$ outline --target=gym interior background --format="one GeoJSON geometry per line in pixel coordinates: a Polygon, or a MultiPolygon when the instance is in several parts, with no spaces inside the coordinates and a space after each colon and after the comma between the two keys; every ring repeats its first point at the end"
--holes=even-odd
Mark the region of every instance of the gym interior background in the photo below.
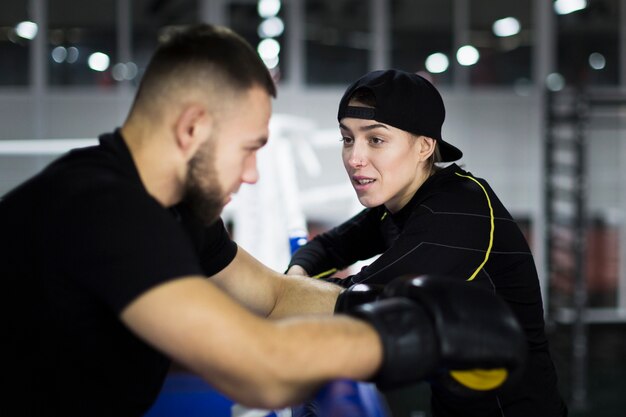
{"type": "MultiPolygon", "coordinates": [[[[563,392],[573,416],[623,416],[626,387],[626,174],[626,0],[170,0],[110,0],[94,2],[75,0],[6,0],[0,6],[0,196],[48,163],[67,147],[79,146],[120,125],[131,103],[133,93],[162,30],[168,26],[202,21],[230,26],[244,36],[259,52],[277,80],[279,93],[273,110],[294,140],[297,195],[312,234],[337,223],[356,208],[354,197],[341,165],[335,115],[339,99],[347,84],[369,70],[393,67],[426,75],[441,90],[448,111],[443,136],[466,152],[460,163],[476,175],[487,179],[526,232],[540,271],[549,334],[563,392]]],[[[428,416],[428,392],[423,385],[387,395],[394,417],[428,416]]],[[[192,399],[204,389],[201,384],[175,381],[185,377],[184,370],[174,369],[163,394],[179,393],[178,400],[187,402],[186,415],[207,415],[205,404],[192,399]]]]}

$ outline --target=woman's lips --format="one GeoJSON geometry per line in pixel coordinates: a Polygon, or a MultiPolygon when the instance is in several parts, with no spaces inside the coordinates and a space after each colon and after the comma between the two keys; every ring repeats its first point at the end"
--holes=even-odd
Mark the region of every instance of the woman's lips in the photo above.
{"type": "Polygon", "coordinates": [[[365,191],[370,188],[372,187],[376,180],[372,178],[368,177],[360,176],[353,176],[352,179],[353,187],[354,187],[356,191],[365,191]]]}

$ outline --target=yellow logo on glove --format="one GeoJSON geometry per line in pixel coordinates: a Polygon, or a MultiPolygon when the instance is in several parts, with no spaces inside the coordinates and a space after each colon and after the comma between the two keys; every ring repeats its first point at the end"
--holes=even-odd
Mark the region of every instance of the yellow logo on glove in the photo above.
{"type": "Polygon", "coordinates": [[[495,389],[502,385],[506,380],[508,376],[508,371],[504,368],[498,368],[494,369],[477,369],[458,371],[450,371],[451,377],[467,388],[478,391],[486,391],[495,389]]]}

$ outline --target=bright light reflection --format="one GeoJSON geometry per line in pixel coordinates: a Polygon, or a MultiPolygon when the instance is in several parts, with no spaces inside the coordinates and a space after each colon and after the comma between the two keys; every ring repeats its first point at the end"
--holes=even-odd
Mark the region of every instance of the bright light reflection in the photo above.
{"type": "Polygon", "coordinates": [[[589,57],[588,61],[591,68],[595,70],[601,70],[605,68],[606,64],[606,60],[604,56],[600,53],[594,52],[589,55],[589,57]]]}
{"type": "Polygon", "coordinates": [[[449,59],[445,54],[441,53],[434,53],[427,57],[425,62],[425,66],[427,70],[431,73],[440,73],[444,72],[448,69],[449,65],[449,59]]]}
{"type": "Polygon", "coordinates": [[[507,17],[495,21],[492,27],[493,32],[496,36],[501,37],[506,37],[515,35],[519,33],[521,28],[520,21],[513,17],[507,17]]]}
{"type": "Polygon", "coordinates": [[[57,63],[61,63],[65,61],[68,55],[67,49],[65,47],[61,46],[57,46],[52,50],[51,55],[53,61],[57,63]]]}
{"type": "Polygon", "coordinates": [[[100,52],[95,52],[89,56],[88,61],[88,65],[90,69],[101,72],[106,70],[109,66],[110,61],[109,56],[105,54],[100,52]]]}
{"type": "Polygon", "coordinates": [[[124,80],[126,76],[127,70],[126,64],[122,63],[118,63],[113,66],[112,71],[112,75],[113,79],[119,82],[120,82],[124,80]]]}
{"type": "Polygon", "coordinates": [[[466,66],[470,66],[475,64],[478,62],[480,55],[477,49],[470,45],[466,45],[459,48],[456,55],[457,60],[461,65],[466,66]]]}
{"type": "Polygon", "coordinates": [[[586,8],[587,4],[587,0],[556,0],[554,3],[554,9],[556,13],[560,15],[564,15],[572,13],[586,8]]]}
{"type": "Polygon", "coordinates": [[[565,80],[563,76],[561,74],[557,73],[550,73],[546,78],[546,85],[549,90],[554,92],[562,90],[565,86],[565,80]]]}
{"type": "Polygon", "coordinates": [[[278,66],[279,61],[279,57],[277,56],[273,58],[269,58],[263,59],[263,60],[265,64],[268,69],[272,69],[278,66]]]}
{"type": "Polygon", "coordinates": [[[67,48],[68,55],[67,58],[67,62],[71,64],[76,62],[77,61],[79,56],[79,52],[78,48],[72,46],[72,47],[67,48]]]}
{"type": "Polygon", "coordinates": [[[259,16],[266,18],[276,16],[280,10],[281,6],[280,0],[259,0],[257,8],[259,16]]]}
{"type": "Polygon", "coordinates": [[[258,34],[260,38],[266,38],[277,37],[283,34],[284,30],[284,24],[282,20],[278,17],[272,17],[263,21],[259,26],[258,30],[258,34]]]}
{"type": "Polygon", "coordinates": [[[138,73],[138,69],[137,65],[133,62],[130,62],[126,63],[126,74],[125,76],[126,80],[130,80],[134,79],[137,75],[138,73]]]}
{"type": "Polygon", "coordinates": [[[258,46],[257,50],[261,58],[264,60],[276,58],[280,52],[280,44],[274,39],[269,38],[261,41],[258,46]]]}
{"type": "Polygon", "coordinates": [[[29,21],[24,21],[16,25],[15,30],[16,34],[22,38],[30,40],[34,39],[38,31],[38,27],[36,23],[29,21]]]}

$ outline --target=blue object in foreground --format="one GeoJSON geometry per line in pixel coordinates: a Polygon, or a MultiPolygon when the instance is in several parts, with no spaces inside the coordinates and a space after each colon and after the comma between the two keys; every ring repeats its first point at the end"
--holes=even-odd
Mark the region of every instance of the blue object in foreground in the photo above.
{"type": "Polygon", "coordinates": [[[294,230],[289,233],[289,238],[290,252],[292,256],[300,247],[304,246],[307,242],[307,232],[303,230],[294,230]]]}
{"type": "Polygon", "coordinates": [[[216,391],[200,378],[194,375],[183,373],[170,373],[166,380],[159,396],[154,404],[144,417],[176,417],[180,416],[191,417],[205,417],[209,416],[224,417],[230,417],[233,402],[216,391]]]}
{"type": "Polygon", "coordinates": [[[381,396],[372,384],[368,384],[347,380],[338,380],[325,385],[318,393],[313,401],[302,406],[295,407],[291,410],[272,411],[252,410],[241,414],[242,410],[231,400],[216,391],[200,378],[194,375],[181,373],[182,374],[170,374],[166,380],[160,395],[151,409],[143,417],[177,417],[181,416],[190,417],[233,417],[233,411],[236,415],[271,417],[291,415],[295,417],[391,417],[381,396]]]}
{"type": "Polygon", "coordinates": [[[324,386],[318,393],[313,401],[293,409],[293,417],[391,417],[384,400],[373,384],[368,384],[347,380],[338,380],[324,386]]]}

